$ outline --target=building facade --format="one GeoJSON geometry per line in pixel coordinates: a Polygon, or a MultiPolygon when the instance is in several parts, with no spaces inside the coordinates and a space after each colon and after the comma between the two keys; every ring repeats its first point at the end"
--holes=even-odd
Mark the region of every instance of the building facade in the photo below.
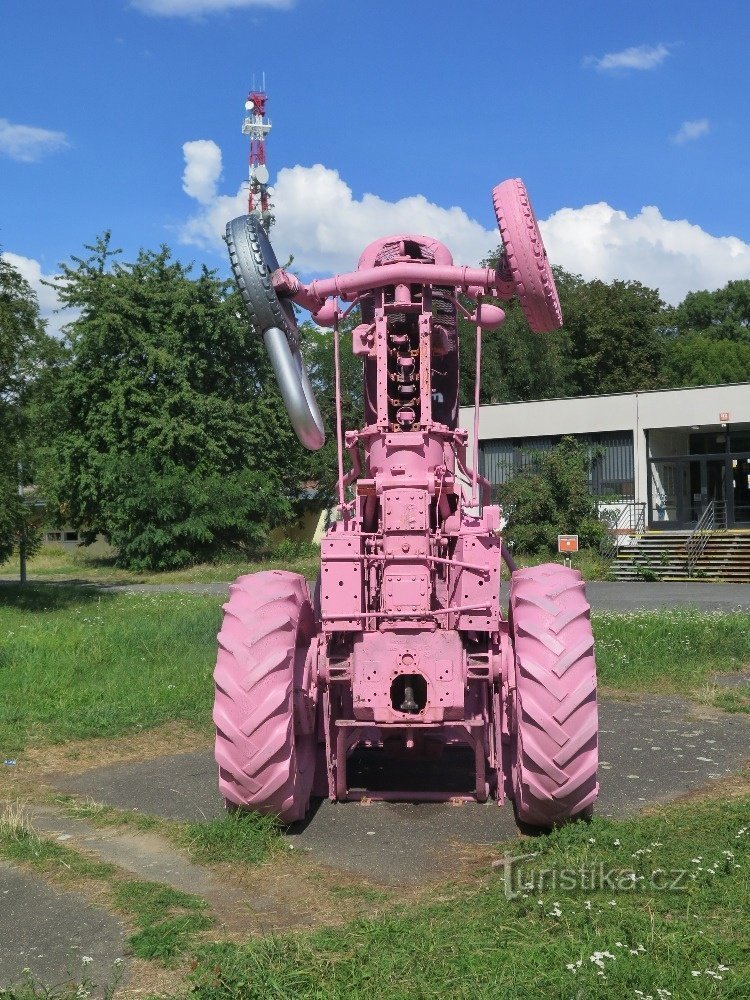
{"type": "MultiPolygon", "coordinates": [[[[711,500],[725,504],[727,527],[750,529],[750,383],[737,384],[480,406],[479,431],[479,468],[495,488],[533,461],[535,453],[549,449],[564,436],[572,436],[591,448],[590,489],[603,500],[644,505],[647,527],[664,530],[694,527],[711,500]]],[[[460,424],[472,433],[473,407],[461,408],[460,424]]]]}

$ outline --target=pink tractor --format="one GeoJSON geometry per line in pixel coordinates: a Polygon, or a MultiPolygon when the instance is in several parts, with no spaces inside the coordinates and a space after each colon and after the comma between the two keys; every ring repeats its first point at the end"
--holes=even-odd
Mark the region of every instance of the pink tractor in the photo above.
{"type": "Polygon", "coordinates": [[[379,239],[364,250],[356,271],[305,284],[280,267],[259,219],[246,214],[227,225],[227,238],[233,270],[255,331],[263,337],[292,423],[303,445],[314,451],[325,443],[323,424],[301,355],[293,303],[311,312],[316,325],[333,329],[338,451],[338,517],[321,542],[321,573],[313,586],[295,572],[269,571],[242,576],[231,587],[219,636],[214,713],[220,790],[228,806],[276,814],[286,823],[304,819],[313,795],[341,802],[364,798],[417,801],[512,799],[520,822],[547,828],[591,813],[598,792],[596,675],[589,608],[579,572],[555,563],[517,570],[501,539],[501,508],[488,502],[490,483],[477,471],[481,331],[500,327],[504,311],[484,298],[518,299],[532,330],[542,333],[562,325],[559,299],[531,205],[521,180],[510,179],[493,189],[493,201],[504,249],[497,269],[455,266],[448,248],[433,238],[408,234],[379,239]],[[362,429],[342,429],[339,383],[339,325],[341,302],[359,306],[361,321],[353,331],[353,350],[362,359],[365,419],[362,429]],[[471,454],[467,457],[468,431],[459,427],[457,314],[467,315],[477,330],[475,411],[471,454]],[[374,754],[396,761],[394,787],[368,787],[356,761],[374,754]],[[451,752],[460,747],[469,765],[463,796],[441,783],[451,752]],[[438,787],[415,787],[403,778],[425,771],[423,760],[437,761],[438,787]],[[500,598],[503,563],[510,577],[508,617],[504,616],[500,598]]]}

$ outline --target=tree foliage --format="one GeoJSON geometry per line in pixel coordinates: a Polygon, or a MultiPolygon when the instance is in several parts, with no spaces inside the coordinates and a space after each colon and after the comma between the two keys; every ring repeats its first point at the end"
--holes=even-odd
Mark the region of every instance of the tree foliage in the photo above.
{"type": "Polygon", "coordinates": [[[4,258],[0,257],[0,563],[10,556],[22,533],[27,537],[27,549],[31,549],[36,539],[34,509],[19,496],[19,476],[23,486],[31,481],[38,438],[42,429],[36,419],[38,403],[46,371],[54,365],[59,355],[59,349],[54,340],[47,335],[41,319],[35,294],[21,274],[4,258]]]}
{"type": "Polygon", "coordinates": [[[604,526],[598,518],[596,502],[589,490],[589,471],[592,459],[588,450],[571,437],[567,437],[549,451],[534,454],[528,467],[519,473],[499,488],[499,498],[508,521],[506,536],[519,550],[528,553],[553,552],[556,548],[558,534],[577,533],[582,546],[597,545],[604,533],[604,526]]]}
{"type": "Polygon", "coordinates": [[[241,301],[231,286],[205,268],[193,279],[189,268],[172,260],[168,249],[140,252],[134,263],[120,263],[107,232],[89,249],[90,255],[64,267],[58,293],[65,304],[82,310],[67,334],[72,358],[59,379],[57,396],[63,415],[48,487],[56,499],[61,517],[91,535],[102,532],[118,550],[120,562],[132,568],[168,568],[218,556],[229,550],[251,551],[262,543],[270,526],[291,520],[300,487],[295,457],[300,451],[286,418],[262,344],[250,333],[241,301]]]}

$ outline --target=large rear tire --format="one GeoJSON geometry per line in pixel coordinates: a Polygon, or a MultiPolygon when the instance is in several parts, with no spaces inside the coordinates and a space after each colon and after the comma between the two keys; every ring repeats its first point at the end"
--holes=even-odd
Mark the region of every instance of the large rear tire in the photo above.
{"type": "Polygon", "coordinates": [[[572,819],[590,816],[598,791],[598,720],[594,642],[581,573],[554,563],[517,571],[511,577],[510,600],[511,631],[514,650],[515,684],[512,745],[513,792],[518,819],[526,824],[550,828],[572,819]]]}
{"type": "Polygon", "coordinates": [[[299,724],[304,712],[295,711],[295,701],[308,697],[305,661],[315,629],[315,622],[306,580],[301,575],[283,571],[269,571],[240,577],[230,588],[230,599],[224,606],[224,618],[218,638],[219,647],[215,673],[215,699],[213,717],[216,728],[215,754],[219,769],[219,787],[227,805],[277,815],[287,823],[305,818],[314,778],[317,743],[314,727],[299,724]]]}

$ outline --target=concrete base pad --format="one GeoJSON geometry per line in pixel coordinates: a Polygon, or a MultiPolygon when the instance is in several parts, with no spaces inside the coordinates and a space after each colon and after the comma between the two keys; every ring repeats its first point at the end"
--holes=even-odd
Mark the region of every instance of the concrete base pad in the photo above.
{"type": "MultiPolygon", "coordinates": [[[[288,830],[289,843],[326,865],[362,875],[383,884],[410,884],[460,873],[464,848],[493,844],[519,835],[511,805],[480,804],[332,803],[326,800],[316,806],[305,822],[288,830]]],[[[750,717],[707,712],[696,717],[695,706],[681,699],[651,696],[633,701],[600,700],[601,760],[599,815],[623,817],[651,803],[666,801],[737,772],[749,758],[750,717]]],[[[216,770],[211,751],[202,751],[95,769],[75,776],[53,776],[53,784],[59,789],[121,808],[138,810],[178,820],[200,821],[222,814],[222,803],[216,789],[216,770]]],[[[388,775],[381,770],[377,778],[387,787],[388,775]]],[[[405,765],[393,762],[394,779],[405,765]]]]}

